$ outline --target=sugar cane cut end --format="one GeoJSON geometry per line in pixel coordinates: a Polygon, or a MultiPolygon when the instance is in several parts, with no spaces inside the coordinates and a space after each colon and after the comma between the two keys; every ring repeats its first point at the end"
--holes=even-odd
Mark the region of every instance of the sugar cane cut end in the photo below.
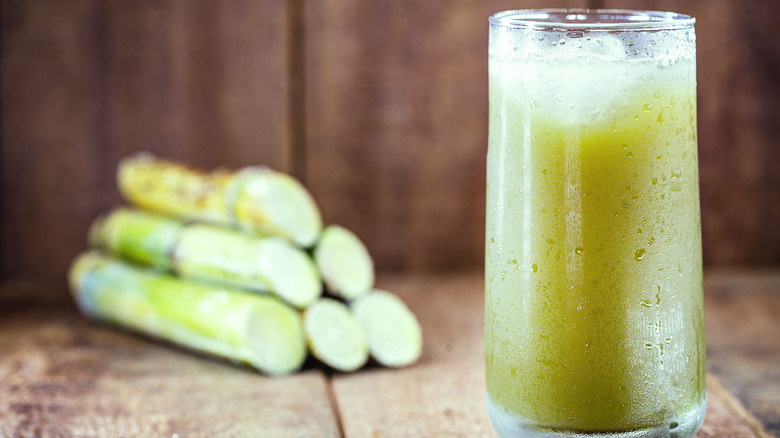
{"type": "Polygon", "coordinates": [[[318,207],[305,187],[291,176],[262,167],[251,167],[243,170],[236,175],[235,191],[228,203],[228,208],[234,212],[236,221],[240,227],[264,234],[280,235],[303,248],[309,248],[315,243],[322,227],[322,221],[318,207]]]}
{"type": "Polygon", "coordinates": [[[418,360],[422,353],[422,330],[415,316],[401,300],[393,294],[385,291],[375,290],[352,303],[351,308],[365,334],[372,357],[381,364],[390,367],[402,367],[410,365],[418,360]]]}
{"type": "Polygon", "coordinates": [[[105,245],[104,229],[105,227],[106,217],[105,213],[95,218],[89,228],[88,233],[88,245],[93,248],[104,249],[105,245]]]}
{"type": "Polygon", "coordinates": [[[319,300],[307,309],[304,313],[303,326],[309,348],[315,357],[327,365],[339,371],[348,372],[357,370],[366,363],[369,355],[368,346],[361,328],[352,314],[346,306],[340,302],[329,298],[324,298],[319,300]]]}
{"type": "Polygon", "coordinates": [[[81,292],[85,289],[85,283],[90,273],[105,262],[105,256],[93,250],[83,252],[76,257],[71,264],[68,270],[68,283],[71,295],[79,306],[82,311],[90,316],[92,312],[85,308],[80,297],[81,292]]]}
{"type": "Polygon", "coordinates": [[[355,234],[343,227],[335,225],[330,225],[324,229],[314,250],[314,256],[323,280],[329,291],[347,300],[352,300],[367,294],[373,288],[375,277],[373,262],[366,247],[355,234]]]}
{"type": "Polygon", "coordinates": [[[252,351],[250,358],[250,364],[269,375],[285,375],[299,370],[305,360],[307,353],[300,315],[289,307],[273,298],[257,296],[258,301],[250,315],[247,328],[247,337],[249,346],[252,351]]]}
{"type": "Polygon", "coordinates": [[[145,171],[157,169],[169,163],[158,159],[152,153],[146,152],[140,152],[123,158],[119,162],[117,168],[116,182],[119,190],[123,197],[127,200],[134,203],[142,200],[141,191],[145,190],[148,183],[145,171]],[[138,184],[140,175],[142,184],[138,184]]]}
{"type": "Polygon", "coordinates": [[[290,304],[298,308],[306,308],[317,300],[322,295],[322,285],[320,275],[308,254],[279,238],[269,238],[264,240],[262,244],[266,255],[272,265],[269,274],[269,279],[272,288],[278,296],[290,304]]]}

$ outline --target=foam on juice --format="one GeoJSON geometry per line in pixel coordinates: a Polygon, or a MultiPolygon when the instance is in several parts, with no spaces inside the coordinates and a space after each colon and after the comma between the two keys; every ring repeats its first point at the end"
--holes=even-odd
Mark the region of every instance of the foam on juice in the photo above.
{"type": "MultiPolygon", "coordinates": [[[[501,83],[499,87],[516,97],[516,101],[529,105],[531,110],[553,115],[568,124],[583,124],[609,113],[610,109],[627,103],[633,89],[645,82],[653,80],[666,69],[681,60],[693,60],[694,54],[686,44],[669,50],[662,56],[647,56],[656,43],[653,39],[636,42],[628,35],[603,33],[586,35],[578,31],[556,33],[544,36],[544,41],[536,41],[532,38],[518,38],[512,34],[523,31],[513,29],[503,29],[507,34],[505,38],[499,37],[495,49],[490,51],[489,68],[491,75],[491,83],[501,83]]],[[[660,32],[657,37],[669,38],[668,33],[660,32]]]]}

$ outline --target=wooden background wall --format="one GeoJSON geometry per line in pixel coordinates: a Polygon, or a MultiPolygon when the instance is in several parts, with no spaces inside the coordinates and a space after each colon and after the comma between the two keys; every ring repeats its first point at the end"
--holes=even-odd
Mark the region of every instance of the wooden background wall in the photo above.
{"type": "Polygon", "coordinates": [[[0,148],[0,259],[3,277],[62,277],[71,258],[85,246],[85,233],[92,218],[120,201],[114,182],[115,165],[122,156],[142,149],[203,167],[267,164],[303,179],[321,206],[326,221],[347,225],[366,241],[380,270],[422,271],[480,269],[483,257],[485,160],[487,128],[487,16],[501,9],[536,7],[623,7],[673,10],[696,15],[699,52],[699,138],[705,260],[706,265],[777,265],[780,261],[780,39],[776,21],[780,8],[777,0],[633,0],[570,0],[553,2],[540,0],[228,0],[224,1],[174,0],[2,0],[2,144],[0,148]]]}

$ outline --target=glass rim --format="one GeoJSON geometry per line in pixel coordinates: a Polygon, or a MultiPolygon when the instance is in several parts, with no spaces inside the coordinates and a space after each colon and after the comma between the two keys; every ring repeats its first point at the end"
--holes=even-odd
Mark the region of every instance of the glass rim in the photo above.
{"type": "Polygon", "coordinates": [[[495,13],[489,17],[489,21],[492,26],[500,26],[514,29],[553,30],[568,31],[572,30],[595,31],[649,31],[683,29],[693,28],[695,24],[695,18],[691,16],[674,12],[643,10],[613,9],[583,9],[579,8],[567,9],[549,8],[551,9],[527,9],[507,10],[495,13]]]}

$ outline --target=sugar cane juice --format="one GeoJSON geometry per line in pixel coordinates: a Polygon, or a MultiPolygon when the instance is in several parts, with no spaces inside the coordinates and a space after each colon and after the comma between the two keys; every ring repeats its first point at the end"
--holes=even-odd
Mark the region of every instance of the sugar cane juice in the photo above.
{"type": "Polygon", "coordinates": [[[489,61],[490,115],[487,187],[485,342],[488,409],[501,436],[607,436],[693,436],[702,421],[706,399],[701,247],[696,132],[696,74],[693,30],[653,31],[640,36],[609,32],[586,32],[496,29],[492,23],[489,61]]]}

